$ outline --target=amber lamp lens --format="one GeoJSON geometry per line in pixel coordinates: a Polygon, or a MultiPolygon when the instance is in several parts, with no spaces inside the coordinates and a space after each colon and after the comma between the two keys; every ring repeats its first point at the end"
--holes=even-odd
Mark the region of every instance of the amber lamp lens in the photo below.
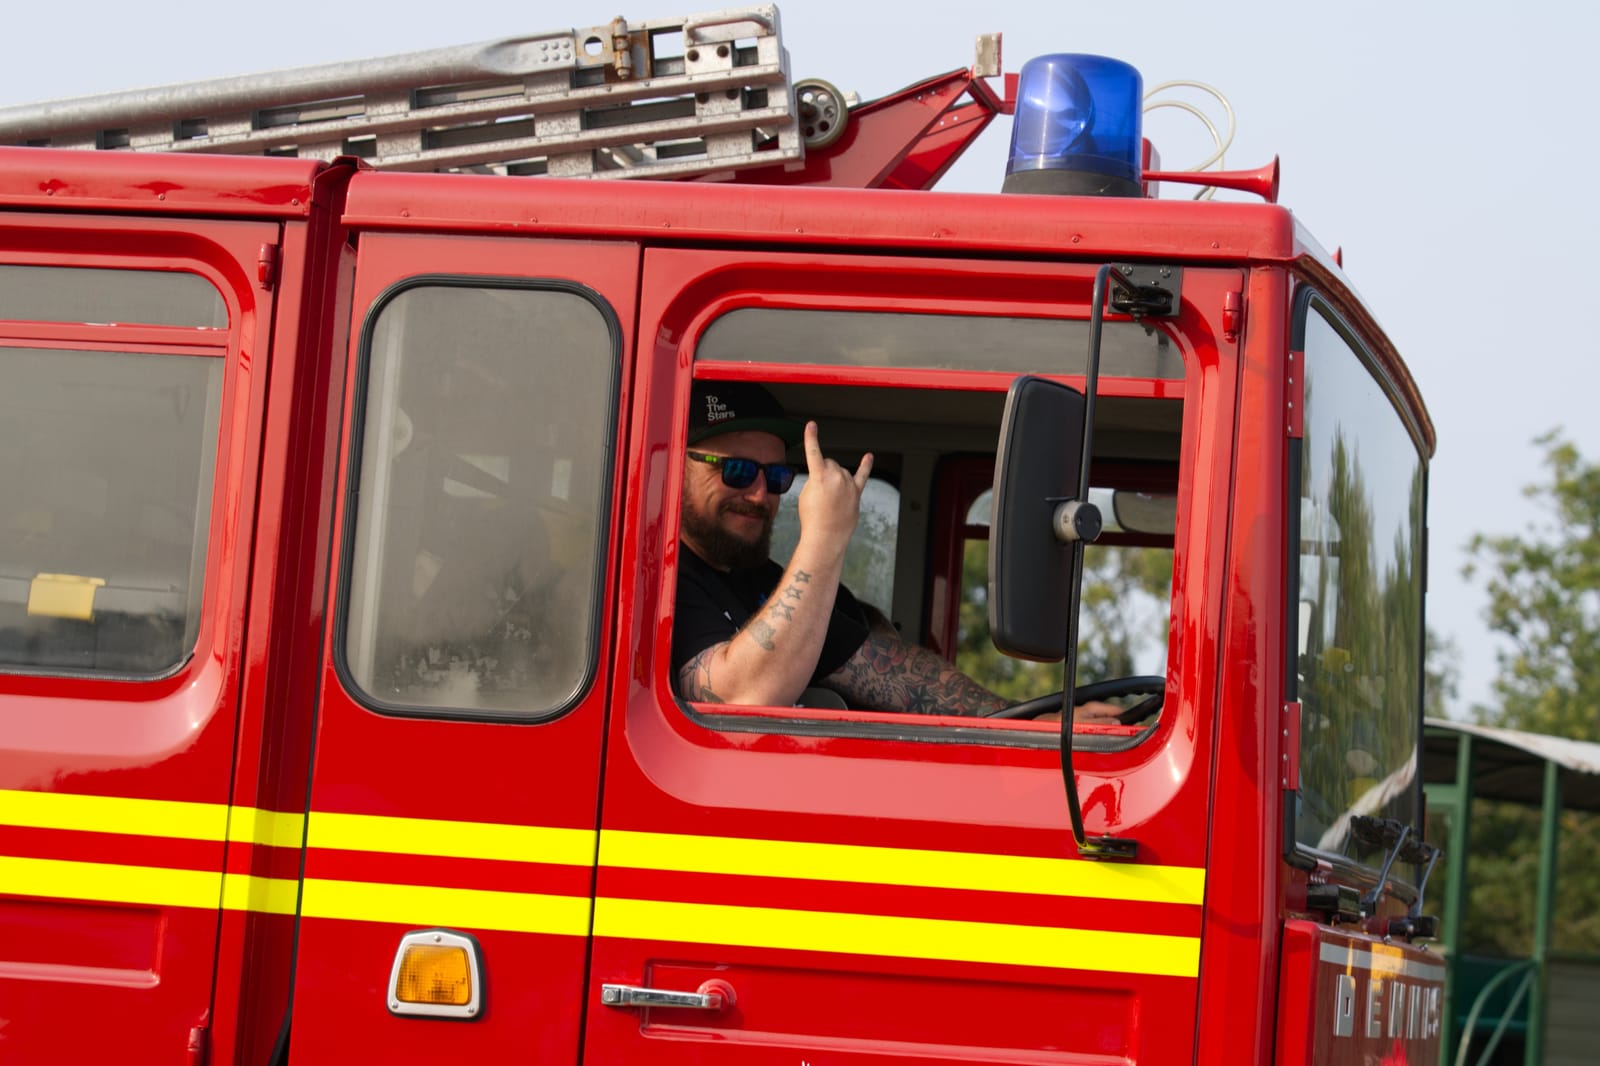
{"type": "Polygon", "coordinates": [[[396,994],[400,1001],[411,1003],[465,1006],[470,1002],[472,993],[468,953],[465,947],[417,944],[408,946],[401,961],[396,994]]]}

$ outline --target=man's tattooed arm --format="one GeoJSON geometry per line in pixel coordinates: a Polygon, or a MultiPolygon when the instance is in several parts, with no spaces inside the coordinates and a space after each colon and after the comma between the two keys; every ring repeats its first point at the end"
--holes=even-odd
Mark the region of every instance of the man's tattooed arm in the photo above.
{"type": "Polygon", "coordinates": [[[966,676],[936,654],[917,645],[909,644],[880,628],[873,631],[848,662],[825,679],[826,686],[839,692],[851,706],[867,709],[937,715],[979,716],[1004,708],[1008,703],[966,676]]]}
{"type": "MultiPolygon", "coordinates": [[[[742,631],[763,652],[775,652],[782,638],[781,631],[795,622],[795,608],[806,596],[799,583],[810,581],[810,574],[801,570],[796,572],[794,582],[769,598],[763,608],[747,622],[742,631]]],[[[677,685],[681,698],[696,702],[719,703],[728,702],[712,688],[711,675],[714,664],[725,661],[732,641],[724,641],[703,650],[683,665],[678,672],[677,685]]]]}
{"type": "Polygon", "coordinates": [[[724,703],[712,687],[711,668],[714,653],[723,646],[719,644],[706,648],[685,663],[679,670],[677,681],[679,694],[683,699],[694,702],[724,703]]]}
{"type": "Polygon", "coordinates": [[[795,573],[795,583],[790,583],[780,592],[775,591],[768,599],[762,610],[750,619],[744,630],[763,651],[771,652],[776,650],[779,631],[776,627],[794,622],[794,608],[804,597],[804,592],[797,582],[809,582],[811,576],[803,570],[795,573]]]}

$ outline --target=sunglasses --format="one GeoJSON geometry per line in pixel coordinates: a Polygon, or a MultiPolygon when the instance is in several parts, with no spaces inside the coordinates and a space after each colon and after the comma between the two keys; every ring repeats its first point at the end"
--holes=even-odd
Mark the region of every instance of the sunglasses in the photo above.
{"type": "Polygon", "coordinates": [[[764,474],[768,492],[774,495],[781,495],[791,487],[797,472],[794,467],[783,463],[763,464],[749,458],[714,455],[690,450],[686,453],[689,459],[720,468],[721,480],[725,486],[736,489],[745,489],[752,485],[759,474],[764,474]]]}

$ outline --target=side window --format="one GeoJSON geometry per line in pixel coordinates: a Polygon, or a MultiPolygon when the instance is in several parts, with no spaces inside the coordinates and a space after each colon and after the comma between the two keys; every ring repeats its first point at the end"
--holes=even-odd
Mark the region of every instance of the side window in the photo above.
{"type": "Polygon", "coordinates": [[[198,637],[223,375],[227,314],[220,292],[199,275],[186,273],[0,265],[0,670],[148,679],[170,673],[187,661],[198,637]],[[22,323],[48,323],[48,341],[15,339],[22,323]],[[139,350],[121,350],[117,334],[129,327],[110,323],[137,324],[139,350]]]}
{"type": "Polygon", "coordinates": [[[1410,430],[1368,363],[1331,313],[1312,301],[1304,316],[1304,435],[1298,446],[1298,499],[1291,495],[1290,531],[1297,531],[1299,565],[1293,569],[1290,628],[1297,636],[1290,653],[1302,713],[1301,784],[1296,822],[1298,843],[1323,852],[1343,852],[1350,844],[1349,820],[1352,815],[1386,817],[1416,825],[1417,732],[1415,715],[1421,691],[1425,463],[1410,430]]]}
{"type": "Polygon", "coordinates": [[[612,319],[592,295],[569,288],[498,287],[440,282],[410,285],[382,302],[366,333],[354,530],[348,570],[342,664],[352,684],[381,706],[473,715],[537,715],[559,711],[580,696],[592,678],[596,653],[596,595],[610,466],[617,351],[612,319]]]}
{"type": "MultiPolygon", "coordinates": [[[[1007,391],[1021,368],[1071,375],[1086,362],[1088,323],[1066,318],[743,307],[708,322],[696,349],[695,386],[730,379],[759,383],[794,424],[815,420],[824,455],[851,471],[870,452],[874,462],[843,568],[844,607],[835,613],[798,704],[816,710],[890,711],[942,717],[978,715],[1061,688],[1061,664],[1037,664],[1003,655],[993,644],[987,622],[988,495],[1007,391]],[[863,625],[878,627],[882,612],[910,648],[886,650],[879,659],[850,660],[863,625]],[[945,673],[940,659],[956,666],[974,685],[945,673]]],[[[1170,618],[1177,474],[1181,448],[1185,362],[1180,335],[1146,324],[1114,322],[1103,352],[1096,455],[1132,479],[1107,483],[1129,509],[1146,488],[1143,526],[1106,496],[1102,504],[1113,532],[1090,552],[1079,678],[1085,682],[1165,672],[1170,618]]],[[[676,683],[710,695],[701,703],[738,705],[714,673],[720,667],[749,690],[760,687],[735,662],[706,664],[687,681],[681,672],[708,640],[722,641],[749,618],[756,645],[772,651],[766,610],[777,620],[791,620],[790,590],[770,586],[799,543],[798,507],[803,472],[780,500],[768,550],[773,566],[718,566],[732,577],[718,584],[680,565],[679,592],[692,591],[698,610],[674,615],[676,683]]],[[[732,504],[696,495],[694,521],[736,512],[732,504]]],[[[802,449],[790,441],[785,462],[804,470],[802,449]]],[[[826,716],[796,729],[850,728],[826,716]]],[[[685,484],[705,482],[697,468],[685,466],[685,484]]],[[[690,415],[691,440],[697,431],[698,404],[690,415]]],[[[788,705],[791,677],[776,704],[788,705]]]]}

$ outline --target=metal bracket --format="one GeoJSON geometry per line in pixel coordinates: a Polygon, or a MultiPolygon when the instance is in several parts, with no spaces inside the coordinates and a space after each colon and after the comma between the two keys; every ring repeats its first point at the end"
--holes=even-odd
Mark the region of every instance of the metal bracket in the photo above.
{"type": "Polygon", "coordinates": [[[1110,294],[1110,307],[1115,312],[1131,315],[1135,318],[1148,317],[1160,318],[1177,316],[1180,303],[1183,268],[1165,265],[1116,264],[1109,277],[1114,286],[1110,294]]]}
{"type": "Polygon", "coordinates": [[[1125,859],[1129,860],[1137,858],[1138,844],[1135,839],[1114,837],[1109,835],[1104,835],[1097,837],[1087,837],[1077,845],[1080,855],[1087,859],[1125,859]]]}
{"type": "Polygon", "coordinates": [[[1330,922],[1356,922],[1363,916],[1362,899],[1353,887],[1335,883],[1308,885],[1306,903],[1308,910],[1325,914],[1330,922]]]}

